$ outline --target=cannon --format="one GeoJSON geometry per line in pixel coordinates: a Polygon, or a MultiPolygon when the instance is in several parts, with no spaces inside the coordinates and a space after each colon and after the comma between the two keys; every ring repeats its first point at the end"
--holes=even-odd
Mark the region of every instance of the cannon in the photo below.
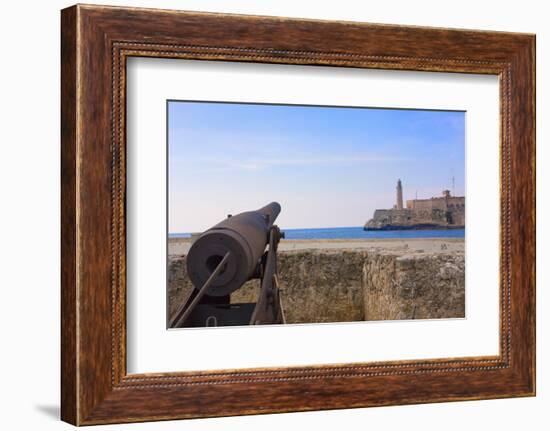
{"type": "Polygon", "coordinates": [[[247,211],[227,218],[204,232],[193,242],[186,258],[187,273],[194,287],[186,301],[179,307],[170,323],[170,327],[192,327],[270,324],[284,323],[284,315],[280,299],[280,293],[277,283],[277,250],[278,244],[283,235],[279,228],[274,223],[281,210],[280,205],[275,201],[255,211],[247,211]],[[257,278],[261,280],[257,303],[231,303],[231,294],[240,288],[248,281],[257,278]]]}

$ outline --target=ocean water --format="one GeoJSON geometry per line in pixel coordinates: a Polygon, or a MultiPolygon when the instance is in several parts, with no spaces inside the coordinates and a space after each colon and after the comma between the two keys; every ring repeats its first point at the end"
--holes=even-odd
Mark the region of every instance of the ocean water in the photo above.
{"type": "Polygon", "coordinates": [[[191,233],[169,233],[168,236],[168,238],[191,238],[191,233]]]}
{"type": "MultiPolygon", "coordinates": [[[[282,229],[285,234],[285,239],[349,239],[402,238],[465,238],[465,229],[435,230],[402,230],[380,231],[364,231],[362,227],[335,227],[333,228],[297,229],[282,229]]],[[[192,235],[188,233],[170,233],[168,238],[188,238],[192,235]]]]}
{"type": "Polygon", "coordinates": [[[433,230],[402,230],[380,231],[364,231],[362,227],[337,227],[333,228],[303,229],[283,229],[286,239],[358,239],[391,238],[464,238],[465,234],[465,229],[433,230]]]}

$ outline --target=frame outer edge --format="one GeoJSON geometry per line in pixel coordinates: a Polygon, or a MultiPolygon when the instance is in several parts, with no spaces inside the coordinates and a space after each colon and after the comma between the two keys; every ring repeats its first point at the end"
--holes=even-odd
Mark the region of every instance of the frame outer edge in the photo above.
{"type": "Polygon", "coordinates": [[[526,90],[526,110],[530,115],[524,115],[526,138],[527,153],[525,170],[529,173],[526,179],[529,184],[529,192],[525,198],[525,204],[530,213],[528,217],[529,223],[527,232],[526,245],[527,249],[525,254],[527,269],[529,273],[529,285],[524,288],[524,294],[528,296],[527,300],[528,306],[527,314],[525,318],[527,327],[526,332],[528,336],[528,345],[525,350],[527,354],[526,362],[527,396],[536,396],[536,35],[532,35],[527,38],[526,46],[522,53],[521,66],[525,68],[524,83],[526,90]]]}
{"type": "Polygon", "coordinates": [[[536,188],[537,184],[536,175],[536,35],[532,35],[528,40],[526,53],[527,59],[526,63],[529,68],[527,79],[527,84],[530,92],[528,96],[528,103],[530,107],[530,123],[526,125],[529,132],[530,159],[528,160],[530,172],[529,177],[532,183],[532,189],[530,194],[527,198],[531,209],[531,218],[530,216],[532,241],[530,252],[530,276],[532,277],[529,289],[530,310],[529,321],[530,330],[529,332],[531,348],[529,350],[530,357],[529,360],[529,396],[536,396],[536,239],[536,188]]]}
{"type": "Polygon", "coordinates": [[[512,226],[511,259],[512,308],[511,312],[512,338],[511,361],[515,375],[515,381],[521,396],[536,396],[536,390],[536,291],[536,193],[535,152],[536,148],[535,127],[535,36],[530,34],[516,50],[511,60],[512,87],[511,92],[512,105],[511,110],[511,176],[510,180],[512,189],[510,222],[512,226]]]}
{"type": "Polygon", "coordinates": [[[61,402],[60,415],[62,420],[76,426],[79,421],[78,396],[78,339],[77,316],[77,209],[78,201],[77,178],[77,141],[78,59],[78,7],[75,6],[61,10],[61,174],[61,334],[61,402]]]}
{"type": "Polygon", "coordinates": [[[536,396],[537,385],[536,382],[536,320],[536,261],[536,243],[537,239],[536,234],[536,188],[537,184],[536,175],[536,154],[537,150],[536,143],[536,72],[536,35],[533,35],[530,45],[530,54],[532,61],[532,75],[531,77],[533,85],[531,101],[532,107],[532,119],[533,123],[532,130],[532,137],[533,153],[531,163],[532,166],[533,190],[531,199],[533,204],[532,216],[534,244],[533,242],[534,251],[533,268],[532,272],[533,280],[532,304],[533,310],[533,314],[531,322],[532,326],[532,339],[533,343],[532,362],[532,377],[533,381],[532,390],[532,395],[536,396]]]}

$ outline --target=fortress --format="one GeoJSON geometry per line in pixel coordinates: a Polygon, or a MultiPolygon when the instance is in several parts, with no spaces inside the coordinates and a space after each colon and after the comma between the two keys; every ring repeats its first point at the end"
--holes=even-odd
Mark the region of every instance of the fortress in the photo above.
{"type": "Polygon", "coordinates": [[[403,205],[403,192],[401,180],[398,180],[396,191],[396,203],[392,209],[377,209],[374,213],[373,218],[364,225],[364,230],[393,230],[416,229],[462,229],[465,225],[465,196],[452,196],[449,190],[444,190],[442,197],[434,197],[427,199],[415,199],[406,201],[406,209],[403,205]]]}

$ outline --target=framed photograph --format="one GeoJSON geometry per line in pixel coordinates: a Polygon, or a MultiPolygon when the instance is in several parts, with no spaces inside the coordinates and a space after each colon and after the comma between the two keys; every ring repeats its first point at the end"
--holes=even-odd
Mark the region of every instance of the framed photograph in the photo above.
{"type": "Polygon", "coordinates": [[[535,395],[535,36],[528,34],[430,28],[81,5],[62,10],[62,185],[62,420],[82,425],[528,396],[535,395]]]}
{"type": "MultiPolygon", "coordinates": [[[[168,318],[170,328],[241,326],[252,324],[293,324],[393,320],[465,318],[465,184],[465,111],[262,104],[168,100],[168,318]],[[405,200],[400,171],[415,185],[414,198],[405,200]],[[259,206],[268,196],[277,200],[251,212],[242,210],[259,206]],[[201,290],[219,265],[220,274],[201,290]],[[418,198],[419,190],[430,198],[418,198]],[[425,168],[413,167],[419,161],[425,168]]],[[[498,208],[498,199],[493,198],[494,209],[498,208]]]]}

